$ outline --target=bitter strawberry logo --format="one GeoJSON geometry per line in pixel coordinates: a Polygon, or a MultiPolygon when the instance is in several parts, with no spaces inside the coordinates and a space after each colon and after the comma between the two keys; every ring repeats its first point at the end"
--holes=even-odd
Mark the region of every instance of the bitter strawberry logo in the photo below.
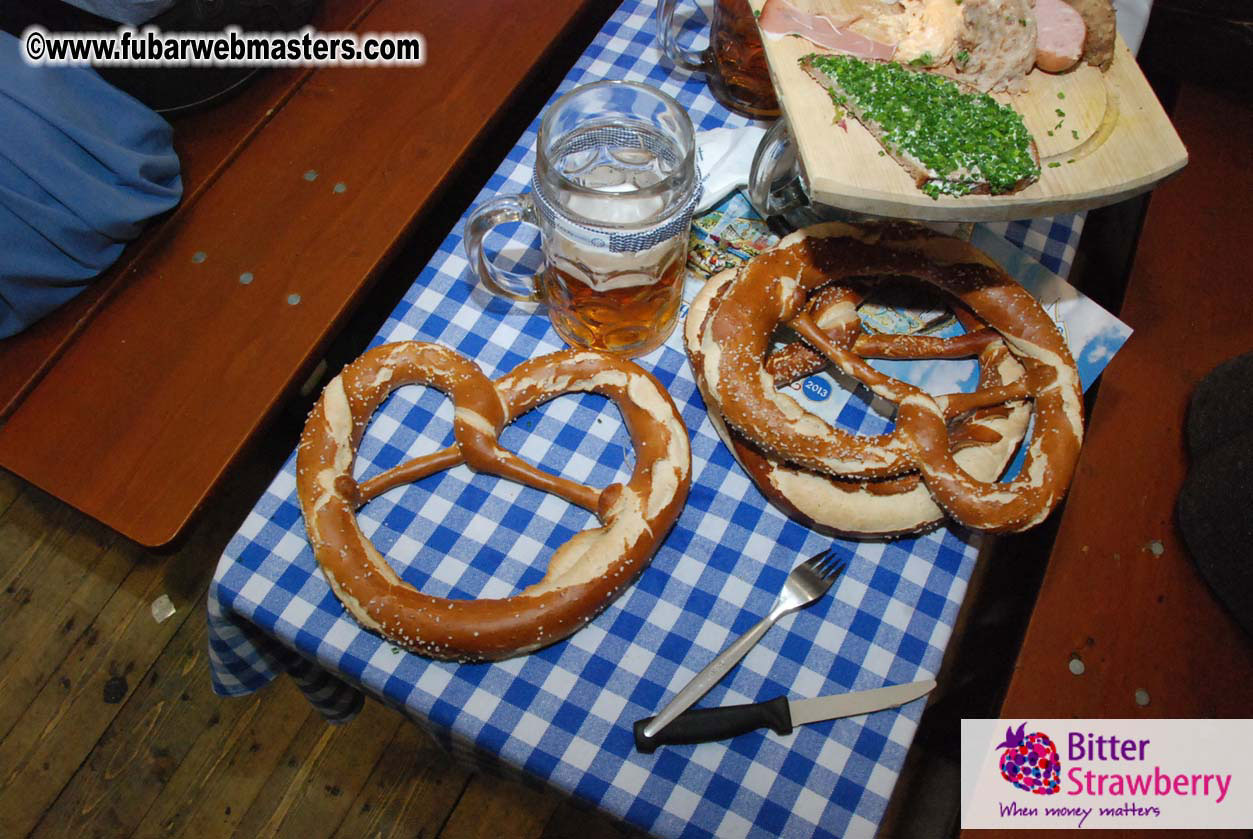
{"type": "Polygon", "coordinates": [[[995,747],[1004,750],[1001,755],[999,765],[1002,777],[1016,787],[1035,794],[1046,795],[1057,794],[1060,786],[1060,765],[1057,748],[1050,737],[1042,732],[1024,734],[1026,727],[1025,721],[1015,732],[1012,727],[1007,728],[1005,741],[995,747]]]}

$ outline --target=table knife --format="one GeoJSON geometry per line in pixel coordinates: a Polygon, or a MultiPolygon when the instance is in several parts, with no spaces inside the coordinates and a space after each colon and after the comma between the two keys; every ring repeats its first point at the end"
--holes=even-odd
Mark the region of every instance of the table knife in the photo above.
{"type": "Polygon", "coordinates": [[[729,738],[760,728],[769,728],[781,735],[790,734],[794,726],[830,719],[853,716],[896,707],[925,695],[936,687],[936,681],[930,679],[910,683],[810,699],[790,700],[783,696],[762,702],[685,711],[650,738],[643,731],[653,717],[638,720],[634,726],[636,746],[641,753],[652,753],[659,744],[693,744],[729,738]]]}

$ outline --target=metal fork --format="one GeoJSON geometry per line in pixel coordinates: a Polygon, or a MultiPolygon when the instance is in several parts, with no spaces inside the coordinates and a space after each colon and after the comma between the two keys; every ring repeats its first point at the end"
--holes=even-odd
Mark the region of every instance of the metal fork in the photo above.
{"type": "Polygon", "coordinates": [[[847,562],[836,558],[832,549],[827,549],[795,567],[786,580],[782,591],[767,615],[714,659],[646,726],[643,733],[645,737],[653,737],[661,730],[712,688],[734,665],[740,661],[774,623],[786,614],[809,605],[824,595],[836,579],[847,568],[847,562]]]}

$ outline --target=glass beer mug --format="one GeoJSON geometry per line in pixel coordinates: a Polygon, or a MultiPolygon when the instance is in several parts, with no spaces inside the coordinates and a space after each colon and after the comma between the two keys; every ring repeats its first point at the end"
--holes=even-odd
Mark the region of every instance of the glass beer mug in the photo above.
{"type": "Polygon", "coordinates": [[[775,118],[780,112],[755,16],[746,0],[715,0],[712,17],[708,49],[698,52],[683,49],[678,43],[674,17],[678,0],[659,0],[657,22],[660,43],[663,53],[677,66],[690,72],[704,72],[707,76],[710,89],[716,99],[727,108],[754,118],[775,118]]]}
{"type": "Polygon", "coordinates": [[[536,161],[530,193],[500,196],[477,207],[466,222],[465,245],[470,265],[490,291],[511,299],[544,303],[553,326],[567,344],[634,357],[659,347],[675,327],[682,294],[691,218],[699,190],[693,131],[689,116],[672,98],[648,85],[609,80],[577,88],[557,100],[546,113],[539,129],[536,161]],[[490,229],[505,222],[524,222],[540,228],[545,266],[538,276],[519,280],[502,274],[487,258],[482,242],[490,229]]]}

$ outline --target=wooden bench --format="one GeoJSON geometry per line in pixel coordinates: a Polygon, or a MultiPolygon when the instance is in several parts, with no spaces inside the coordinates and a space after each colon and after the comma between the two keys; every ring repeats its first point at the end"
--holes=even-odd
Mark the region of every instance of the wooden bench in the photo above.
{"type": "MultiPolygon", "coordinates": [[[[1190,155],[1187,167],[1144,199],[1089,213],[1071,279],[1135,330],[1098,380],[1075,478],[1061,514],[1028,533],[992,539],[977,565],[934,691],[880,829],[884,839],[958,832],[960,810],[960,720],[997,717],[1018,722],[1041,718],[1244,717],[1253,701],[1253,643],[1216,599],[1185,550],[1173,511],[1187,468],[1183,429],[1188,401],[1197,382],[1218,363],[1253,348],[1253,331],[1242,245],[1251,229],[1253,174],[1232,150],[1253,143],[1253,108],[1242,90],[1219,92],[1193,80],[1179,83],[1173,74],[1157,76],[1167,109],[1190,155]]],[[[1023,830],[962,830],[962,837],[1023,836],[1023,830]]],[[[1159,21],[1164,44],[1174,45],[1180,31],[1159,21]]]]}
{"type": "Polygon", "coordinates": [[[525,81],[538,76],[558,44],[596,32],[609,10],[591,0],[558,0],[538,9],[526,0],[482,0],[415,7],[407,0],[326,0],[314,25],[321,30],[423,33],[428,48],[424,67],[294,69],[269,72],[225,105],[174,121],[186,192],[182,204],[129,247],[118,264],[73,302],[22,335],[0,342],[0,465],[145,546],[157,547],[174,540],[256,431],[307,377],[379,272],[419,224],[450,228],[462,208],[440,207],[441,192],[472,156],[525,81]]]}
{"type": "MultiPolygon", "coordinates": [[[[1043,579],[1020,648],[1008,653],[983,625],[962,642],[967,651],[954,659],[949,679],[957,681],[992,656],[1005,655],[1012,668],[1004,697],[963,697],[948,714],[1019,721],[1046,718],[1245,718],[1253,698],[1253,644],[1207,586],[1188,553],[1176,524],[1175,505],[1188,468],[1184,432],[1188,402],[1196,385],[1215,365],[1253,348],[1243,243],[1249,239],[1253,174],[1233,150],[1253,144],[1253,109],[1241,90],[1217,90],[1185,80],[1170,115],[1190,154],[1188,167],[1152,194],[1140,233],[1119,315],[1135,331],[1101,376],[1078,468],[1054,537],[1041,547],[1024,540],[985,558],[1030,580],[1036,562],[1044,563],[1043,579]]],[[[1014,600],[995,585],[986,584],[980,607],[990,614],[1014,600]]],[[[962,830],[962,837],[1020,836],[1021,830],[962,830]]],[[[970,614],[970,623],[1004,628],[1003,616],[970,614]]],[[[949,763],[932,759],[953,776],[949,788],[957,795],[956,752],[949,763]]],[[[1199,828],[1178,835],[1209,837],[1214,830],[1199,828]]],[[[1106,833],[1131,837],[1144,832],[1129,829],[1106,833]]],[[[955,828],[958,816],[954,800],[950,819],[955,828]]],[[[956,719],[947,722],[955,741],[956,719]]]]}
{"type": "Polygon", "coordinates": [[[1183,432],[1188,402],[1197,382],[1216,365],[1253,348],[1246,245],[1249,238],[1253,174],[1236,150],[1253,145],[1253,109],[1241,95],[1184,83],[1171,116],[1191,155],[1187,169],[1152,194],[1120,316],[1135,332],[1103,374],[1081,457],[1043,582],[1001,711],[1001,717],[1245,717],[1253,699],[1253,644],[1221,606],[1199,574],[1178,532],[1173,509],[1188,466],[1183,432]],[[1083,663],[1078,676],[1069,668],[1072,657],[1083,663]]]}

